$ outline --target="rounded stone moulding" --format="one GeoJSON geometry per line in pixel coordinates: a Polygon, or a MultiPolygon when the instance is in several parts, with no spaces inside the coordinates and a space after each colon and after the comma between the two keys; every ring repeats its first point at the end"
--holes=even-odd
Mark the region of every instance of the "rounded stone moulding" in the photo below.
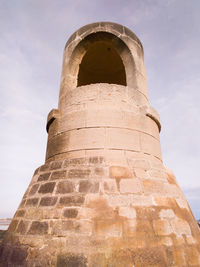
{"type": "Polygon", "coordinates": [[[162,164],[159,134],[161,127],[158,113],[150,106],[148,98],[142,45],[137,36],[124,26],[110,22],[99,22],[84,26],[71,36],[65,47],[58,108],[51,110],[48,116],[46,127],[48,134],[48,140],[45,164],[37,168],[0,246],[0,267],[7,267],[76,267],[166,267],[170,266],[191,267],[200,266],[200,234],[198,226],[183,193],[178,185],[174,174],[162,164]]]}

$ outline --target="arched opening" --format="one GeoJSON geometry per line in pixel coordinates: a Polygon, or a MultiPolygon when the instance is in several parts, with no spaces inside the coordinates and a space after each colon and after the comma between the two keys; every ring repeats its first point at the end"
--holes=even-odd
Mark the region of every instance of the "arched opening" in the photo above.
{"type": "Polygon", "coordinates": [[[113,44],[107,41],[96,41],[90,45],[81,62],[79,66],[79,70],[78,77],[77,86],[79,86],[98,83],[102,83],[117,84],[126,86],[127,85],[126,81],[126,77],[125,68],[121,58],[117,51],[113,45],[113,44]]]}

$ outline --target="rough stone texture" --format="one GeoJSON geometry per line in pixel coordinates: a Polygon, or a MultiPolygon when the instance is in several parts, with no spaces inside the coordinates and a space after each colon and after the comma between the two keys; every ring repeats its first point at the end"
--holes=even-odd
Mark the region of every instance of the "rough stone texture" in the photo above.
{"type": "Polygon", "coordinates": [[[57,188],[57,193],[65,194],[66,193],[70,193],[74,191],[74,187],[73,182],[66,180],[67,181],[62,181],[58,183],[57,188]]]}
{"type": "Polygon", "coordinates": [[[40,187],[38,192],[41,193],[45,194],[48,193],[52,193],[54,189],[55,185],[55,183],[54,182],[50,182],[48,183],[42,184],[40,187]]]}
{"type": "Polygon", "coordinates": [[[47,222],[43,222],[36,221],[32,222],[30,229],[29,228],[28,234],[33,235],[38,235],[47,234],[48,230],[48,226],[47,222]]]}
{"type": "Polygon", "coordinates": [[[84,202],[84,198],[85,200],[84,196],[80,195],[76,195],[78,194],[75,195],[62,197],[60,199],[60,203],[61,205],[72,206],[78,206],[83,204],[84,202]]]}
{"type": "Polygon", "coordinates": [[[57,201],[57,197],[46,197],[42,198],[39,205],[42,206],[54,206],[55,205],[57,201]]]}
{"type": "Polygon", "coordinates": [[[200,266],[200,234],[198,226],[172,172],[163,166],[160,145],[159,134],[161,127],[159,115],[149,104],[145,74],[142,45],[137,37],[127,28],[119,24],[104,22],[84,26],[71,36],[65,48],[58,109],[51,110],[47,119],[48,140],[45,164],[37,169],[5,236],[0,248],[0,266],[33,267],[64,267],[164,267],[195,267],[200,266]]]}

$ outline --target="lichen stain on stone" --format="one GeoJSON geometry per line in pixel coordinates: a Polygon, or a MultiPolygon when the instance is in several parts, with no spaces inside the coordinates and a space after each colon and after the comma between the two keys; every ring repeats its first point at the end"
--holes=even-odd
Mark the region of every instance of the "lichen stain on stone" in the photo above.
{"type": "Polygon", "coordinates": [[[120,216],[118,210],[118,206],[114,209],[108,205],[106,199],[102,198],[97,198],[99,199],[94,200],[89,203],[88,202],[88,207],[93,209],[94,211],[93,224],[94,222],[94,232],[98,235],[104,234],[107,233],[109,237],[110,236],[121,236],[123,231],[123,226],[126,219],[125,217],[120,216]]]}
{"type": "Polygon", "coordinates": [[[120,189],[120,180],[122,179],[129,178],[133,178],[133,174],[131,173],[130,169],[127,168],[122,166],[111,166],[109,169],[109,176],[110,178],[114,178],[116,181],[117,187],[119,191],[120,189]]]}

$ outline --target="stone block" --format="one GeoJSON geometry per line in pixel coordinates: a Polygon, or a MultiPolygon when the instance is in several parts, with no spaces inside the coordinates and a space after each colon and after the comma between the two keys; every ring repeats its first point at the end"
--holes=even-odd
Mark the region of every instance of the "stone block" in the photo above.
{"type": "Polygon", "coordinates": [[[79,206],[83,204],[85,199],[86,198],[82,195],[80,195],[76,194],[76,195],[67,196],[63,197],[61,197],[59,202],[61,205],[68,206],[79,206]]]}
{"type": "Polygon", "coordinates": [[[183,220],[184,219],[174,218],[170,223],[172,227],[174,233],[179,236],[182,235],[191,236],[191,229],[187,221],[183,220]]]}
{"type": "Polygon", "coordinates": [[[42,165],[39,170],[41,172],[48,171],[50,166],[48,162],[47,164],[42,165]]]}
{"type": "Polygon", "coordinates": [[[14,232],[16,229],[19,222],[20,221],[13,219],[15,220],[12,220],[8,228],[9,233],[10,232],[14,232]]]}
{"type": "Polygon", "coordinates": [[[104,148],[105,146],[105,129],[101,128],[89,128],[85,129],[82,129],[74,131],[70,133],[69,145],[68,149],[70,150],[87,149],[104,148]]]}
{"type": "Polygon", "coordinates": [[[63,161],[56,161],[52,162],[50,166],[50,170],[53,170],[60,169],[62,166],[63,161]]]}
{"type": "Polygon", "coordinates": [[[107,128],[106,131],[106,148],[113,149],[131,150],[136,151],[140,151],[140,147],[139,132],[127,129],[111,128],[107,128]]]}
{"type": "Polygon", "coordinates": [[[118,191],[116,181],[113,179],[106,179],[103,183],[104,192],[107,193],[116,193],[118,191]]]}
{"type": "Polygon", "coordinates": [[[132,178],[133,176],[133,175],[130,169],[126,167],[120,166],[111,166],[109,169],[109,177],[112,178],[120,179],[123,178],[132,178]]]}
{"type": "Polygon", "coordinates": [[[29,191],[29,196],[30,196],[34,195],[37,191],[39,187],[39,184],[34,184],[31,188],[30,193],[29,191]]]}
{"type": "Polygon", "coordinates": [[[86,115],[86,127],[121,127],[119,126],[123,127],[122,122],[123,124],[123,113],[115,110],[109,110],[109,113],[107,109],[94,109],[92,113],[90,110],[89,110],[86,115]]]}
{"type": "Polygon", "coordinates": [[[109,150],[105,150],[105,157],[106,165],[121,166],[126,166],[127,168],[127,159],[125,155],[125,152],[122,150],[117,150],[107,149],[109,150]]]}
{"type": "Polygon", "coordinates": [[[154,205],[153,199],[152,196],[136,195],[135,194],[132,198],[132,200],[131,204],[135,207],[150,207],[154,205]]]}
{"type": "Polygon", "coordinates": [[[71,193],[73,192],[75,188],[74,187],[74,183],[68,180],[64,180],[66,181],[62,181],[58,183],[56,193],[64,194],[67,193],[71,193]]]}
{"type": "Polygon", "coordinates": [[[95,193],[99,192],[99,182],[91,180],[92,181],[88,180],[82,180],[81,182],[80,180],[79,188],[79,192],[84,193],[95,193]]]}
{"type": "Polygon", "coordinates": [[[133,170],[135,174],[136,177],[146,179],[144,178],[148,178],[148,174],[147,173],[144,169],[140,168],[134,168],[133,170]]]}
{"type": "Polygon", "coordinates": [[[38,202],[39,202],[39,198],[30,198],[28,199],[27,200],[25,206],[37,206],[38,202]]]}
{"type": "Polygon", "coordinates": [[[161,234],[161,236],[170,235],[173,231],[168,221],[166,220],[154,220],[153,223],[153,227],[156,234],[160,236],[161,234]]]}
{"type": "Polygon", "coordinates": [[[51,173],[49,172],[45,173],[40,174],[37,181],[45,181],[49,179],[51,173]]]}
{"type": "Polygon", "coordinates": [[[148,171],[148,175],[152,178],[158,179],[162,180],[167,181],[167,175],[165,171],[161,169],[151,169],[148,171]]]}
{"type": "Polygon", "coordinates": [[[131,196],[127,194],[128,195],[109,195],[109,197],[107,199],[108,205],[112,207],[129,206],[132,202],[132,196],[131,196]]]}
{"type": "Polygon", "coordinates": [[[26,199],[22,199],[21,203],[20,204],[20,208],[23,208],[25,205],[26,199]]]}
{"type": "Polygon", "coordinates": [[[18,210],[15,215],[15,217],[23,217],[25,214],[25,210],[18,210]]]}
{"type": "Polygon", "coordinates": [[[142,189],[139,179],[135,178],[131,179],[121,179],[120,182],[120,192],[123,193],[141,193],[142,191],[142,189]]]}
{"type": "Polygon", "coordinates": [[[99,177],[104,176],[105,176],[106,170],[105,168],[97,167],[94,169],[94,174],[97,176],[101,176],[99,177]]]}
{"type": "Polygon", "coordinates": [[[136,218],[136,212],[134,208],[130,207],[120,207],[119,210],[119,215],[123,217],[130,218],[128,219],[132,219],[136,218]]]}
{"type": "Polygon", "coordinates": [[[78,214],[78,210],[74,208],[69,208],[71,209],[65,209],[63,213],[63,216],[67,218],[76,218],[78,214]]]}
{"type": "Polygon", "coordinates": [[[68,178],[88,178],[90,176],[91,170],[89,169],[72,169],[68,171],[68,178]]]}
{"type": "Polygon", "coordinates": [[[39,209],[36,207],[32,207],[27,209],[26,210],[26,219],[33,220],[41,220],[39,219],[43,218],[44,210],[40,209],[39,209]]]}
{"type": "Polygon", "coordinates": [[[144,170],[145,171],[150,169],[150,164],[148,160],[140,159],[135,159],[137,160],[133,159],[129,159],[131,160],[128,160],[129,166],[133,167],[134,168],[139,168],[144,170]]]}
{"type": "Polygon", "coordinates": [[[89,164],[91,165],[95,164],[93,165],[103,164],[105,161],[104,157],[100,156],[97,156],[93,157],[89,157],[89,164]]]}
{"type": "Polygon", "coordinates": [[[159,215],[161,219],[168,218],[174,218],[175,216],[174,211],[171,209],[162,209],[159,214],[159,215]]]}
{"type": "Polygon", "coordinates": [[[54,220],[50,222],[50,226],[51,232],[52,235],[61,236],[63,236],[67,234],[67,232],[72,231],[74,228],[74,220],[58,220],[54,221],[54,220]]]}
{"type": "Polygon", "coordinates": [[[66,167],[69,166],[74,165],[74,166],[78,165],[82,165],[87,164],[87,159],[85,158],[71,158],[73,159],[68,159],[68,165],[67,163],[66,167]]]}
{"type": "Polygon", "coordinates": [[[80,128],[84,128],[85,126],[86,115],[84,110],[79,111],[67,112],[62,118],[62,123],[60,125],[60,131],[63,132],[68,131],[74,129],[80,128]]]}
{"type": "Polygon", "coordinates": [[[166,195],[166,183],[165,185],[162,181],[152,180],[143,180],[142,185],[143,185],[144,193],[144,194],[149,195],[166,195]]]}
{"type": "Polygon", "coordinates": [[[95,223],[95,234],[100,237],[103,238],[108,237],[106,238],[113,237],[118,237],[122,236],[123,228],[123,222],[122,224],[123,218],[120,222],[120,220],[108,219],[102,217],[102,218],[97,220],[95,223]]]}
{"type": "Polygon", "coordinates": [[[25,234],[28,228],[29,222],[21,220],[19,224],[18,225],[16,232],[19,234],[25,234]]]}
{"type": "Polygon", "coordinates": [[[39,206],[54,206],[55,205],[57,201],[57,197],[45,197],[41,198],[41,200],[39,206]]]}
{"type": "Polygon", "coordinates": [[[66,175],[66,171],[54,171],[51,176],[51,180],[64,179],[65,179],[66,175]]]}
{"type": "Polygon", "coordinates": [[[168,196],[170,197],[184,199],[184,197],[183,193],[177,185],[173,184],[167,184],[166,182],[165,187],[165,189],[167,193],[168,196]]]}
{"type": "Polygon", "coordinates": [[[54,182],[47,182],[49,183],[42,184],[40,187],[38,192],[44,194],[48,193],[52,193],[54,189],[56,183],[54,182]]]}
{"type": "Polygon", "coordinates": [[[48,223],[44,221],[42,222],[37,221],[33,221],[28,232],[28,234],[33,235],[43,235],[48,233],[48,223]]]}
{"type": "Polygon", "coordinates": [[[140,133],[141,149],[143,152],[148,154],[153,155],[158,158],[161,159],[161,153],[160,142],[156,139],[150,135],[142,133],[140,133]]]}
{"type": "MultiPolygon", "coordinates": [[[[85,156],[86,158],[90,158],[91,156],[91,158],[96,157],[103,157],[104,159],[104,163],[105,165],[105,160],[104,156],[105,158],[105,152],[104,148],[100,148],[102,149],[95,149],[89,150],[85,150],[85,156]]],[[[90,165],[93,163],[89,163],[90,165]]],[[[102,163],[101,166],[103,163],[102,161],[102,163]]]]}
{"type": "Polygon", "coordinates": [[[153,198],[156,205],[161,206],[170,207],[171,209],[171,203],[173,203],[174,199],[170,197],[164,196],[163,197],[161,196],[156,197],[158,196],[154,197],[153,198]]]}

